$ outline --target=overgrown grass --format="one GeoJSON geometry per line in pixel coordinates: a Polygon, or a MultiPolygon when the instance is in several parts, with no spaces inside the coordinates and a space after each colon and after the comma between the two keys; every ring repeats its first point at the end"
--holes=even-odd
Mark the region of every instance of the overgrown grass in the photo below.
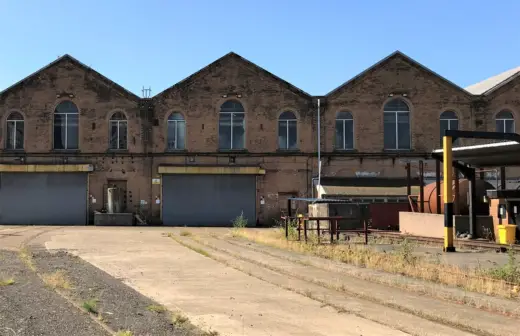
{"type": "Polygon", "coordinates": [[[83,302],[82,307],[88,312],[94,314],[98,314],[98,305],[97,307],[98,300],[96,299],[91,299],[83,302]]]}
{"type": "Polygon", "coordinates": [[[53,273],[43,274],[42,273],[41,277],[45,284],[49,287],[55,289],[59,289],[68,290],[72,288],[72,287],[68,278],[64,270],[58,270],[53,273]]]}
{"type": "Polygon", "coordinates": [[[211,257],[210,253],[205,250],[201,248],[191,246],[185,243],[173,234],[172,233],[168,233],[168,237],[173,239],[174,240],[178,243],[206,257],[211,258],[211,257]]]}
{"type": "Polygon", "coordinates": [[[285,239],[285,229],[280,230],[236,230],[235,235],[239,236],[258,243],[274,247],[342,262],[357,266],[380,270],[396,274],[400,274],[437,283],[455,286],[476,292],[510,298],[519,296],[520,276],[520,269],[514,258],[514,252],[510,251],[510,260],[507,265],[493,270],[483,270],[479,268],[463,268],[453,265],[445,264],[427,259],[426,257],[414,254],[415,244],[405,238],[394,251],[388,253],[377,251],[369,246],[354,244],[318,244],[311,238],[308,243],[285,239]]]}
{"type": "Polygon", "coordinates": [[[202,330],[198,328],[190,322],[189,318],[180,312],[174,312],[171,317],[172,324],[178,328],[184,330],[191,335],[196,336],[217,336],[220,334],[216,331],[211,330],[207,331],[206,330],[202,330]]]}
{"type": "Polygon", "coordinates": [[[20,259],[30,270],[35,271],[36,271],[36,267],[34,263],[32,253],[27,247],[23,247],[19,252],[19,257],[20,259]]]}
{"type": "Polygon", "coordinates": [[[245,228],[247,225],[247,218],[244,217],[243,212],[233,220],[232,223],[233,226],[232,233],[233,236],[237,235],[240,230],[245,228]]]}
{"type": "Polygon", "coordinates": [[[150,305],[146,307],[147,310],[153,312],[158,313],[162,313],[166,311],[166,308],[164,306],[156,305],[150,305]]]}
{"type": "Polygon", "coordinates": [[[176,312],[172,314],[172,319],[171,317],[172,323],[172,324],[178,327],[183,327],[188,323],[190,323],[188,318],[186,316],[179,312],[176,312]]]}
{"type": "Polygon", "coordinates": [[[5,286],[9,286],[15,284],[15,282],[14,278],[10,277],[11,278],[1,278],[0,281],[0,287],[5,286]]]}

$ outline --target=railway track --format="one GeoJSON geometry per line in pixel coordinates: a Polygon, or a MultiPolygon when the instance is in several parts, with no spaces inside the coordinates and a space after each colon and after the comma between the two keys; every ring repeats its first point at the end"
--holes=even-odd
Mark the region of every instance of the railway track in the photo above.
{"type": "MultiPolygon", "coordinates": [[[[408,235],[404,235],[399,232],[387,231],[369,230],[369,237],[377,237],[394,239],[399,240],[410,239],[408,240],[427,243],[438,244],[442,246],[444,242],[444,238],[438,238],[418,236],[408,235]]],[[[496,250],[498,252],[506,250],[510,248],[516,251],[520,251],[520,245],[517,244],[513,245],[504,245],[482,240],[455,239],[455,245],[468,248],[496,250]]],[[[347,236],[356,236],[361,235],[358,233],[347,233],[347,236]]]]}

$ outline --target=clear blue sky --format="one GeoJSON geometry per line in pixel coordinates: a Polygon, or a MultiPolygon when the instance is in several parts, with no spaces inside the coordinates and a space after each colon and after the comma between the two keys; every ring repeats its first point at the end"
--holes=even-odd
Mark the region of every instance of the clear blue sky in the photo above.
{"type": "Polygon", "coordinates": [[[473,0],[355,1],[345,0],[137,0],[61,0],[0,0],[0,91],[62,55],[68,53],[140,96],[142,85],[152,86],[152,94],[158,93],[230,51],[237,53],[315,96],[326,93],[394,51],[398,49],[445,77],[463,87],[513,67],[520,66],[520,0],[485,1],[473,0]]]}

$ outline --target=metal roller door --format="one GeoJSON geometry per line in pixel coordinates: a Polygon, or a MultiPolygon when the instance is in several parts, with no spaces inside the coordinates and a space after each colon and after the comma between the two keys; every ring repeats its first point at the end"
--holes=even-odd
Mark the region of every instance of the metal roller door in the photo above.
{"type": "Polygon", "coordinates": [[[22,225],[26,224],[43,225],[85,225],[87,217],[87,173],[0,173],[0,224],[22,225]]]}
{"type": "Polygon", "coordinates": [[[256,177],[252,175],[163,175],[162,184],[163,191],[162,198],[162,217],[164,225],[187,226],[232,226],[232,221],[242,213],[248,219],[248,226],[254,226],[256,222],[256,177]]]}

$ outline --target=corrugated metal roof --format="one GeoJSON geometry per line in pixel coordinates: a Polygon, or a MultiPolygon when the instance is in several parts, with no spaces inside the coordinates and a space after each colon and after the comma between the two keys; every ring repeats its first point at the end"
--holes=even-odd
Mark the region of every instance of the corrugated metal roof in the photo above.
{"type": "MultiPolygon", "coordinates": [[[[506,142],[503,142],[452,148],[452,157],[454,161],[460,161],[473,167],[484,168],[491,167],[514,166],[520,166],[520,144],[514,141],[510,141],[506,142]]],[[[438,149],[433,151],[433,156],[442,157],[443,153],[443,149],[438,149]]]]}
{"type": "Polygon", "coordinates": [[[479,94],[485,94],[494,89],[504,84],[520,73],[520,67],[516,67],[516,68],[508,70],[504,72],[472,85],[465,88],[465,90],[473,94],[481,95],[479,94]]]}

